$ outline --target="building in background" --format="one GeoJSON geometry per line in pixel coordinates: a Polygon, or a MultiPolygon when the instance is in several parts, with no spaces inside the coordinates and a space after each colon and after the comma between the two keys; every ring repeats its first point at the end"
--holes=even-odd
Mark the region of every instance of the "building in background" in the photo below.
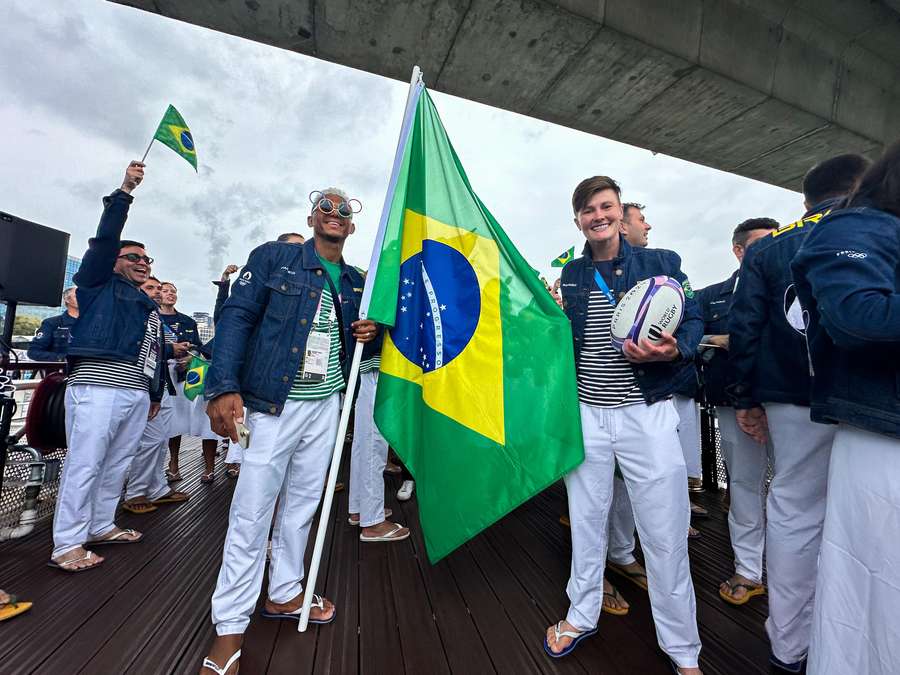
{"type": "Polygon", "coordinates": [[[206,312],[196,312],[192,315],[198,326],[199,337],[203,343],[207,342],[212,339],[215,333],[214,325],[211,315],[206,312]]]}

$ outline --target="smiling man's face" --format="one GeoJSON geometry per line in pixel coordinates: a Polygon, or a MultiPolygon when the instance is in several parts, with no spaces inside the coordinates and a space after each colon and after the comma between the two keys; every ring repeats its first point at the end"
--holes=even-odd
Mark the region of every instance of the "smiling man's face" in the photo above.
{"type": "Polygon", "coordinates": [[[126,246],[120,249],[118,257],[115,264],[114,271],[118,274],[124,277],[136,285],[140,286],[146,281],[150,273],[150,265],[142,258],[146,255],[144,249],[138,246],[126,246]],[[136,259],[130,261],[125,255],[136,259]]]}
{"type": "Polygon", "coordinates": [[[338,214],[337,207],[346,200],[337,194],[326,194],[321,198],[327,198],[333,203],[334,208],[330,214],[326,214],[317,206],[308,218],[308,224],[313,230],[316,237],[337,243],[343,241],[356,230],[351,217],[345,219],[338,214]]]}
{"type": "Polygon", "coordinates": [[[623,217],[622,206],[618,196],[613,189],[607,188],[596,192],[590,197],[585,205],[576,215],[575,222],[588,242],[605,242],[618,237],[620,229],[619,225],[623,217]]]}

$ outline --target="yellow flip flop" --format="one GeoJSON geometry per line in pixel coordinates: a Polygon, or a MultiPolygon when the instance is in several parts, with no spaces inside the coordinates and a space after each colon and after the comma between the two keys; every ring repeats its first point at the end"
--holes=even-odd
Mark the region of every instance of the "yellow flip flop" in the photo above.
{"type": "Polygon", "coordinates": [[[728,593],[724,592],[720,585],[719,592],[720,597],[726,602],[735,606],[740,606],[745,604],[753,597],[766,594],[766,587],[760,584],[731,583],[727,580],[725,583],[728,587],[728,593]],[[734,597],[734,592],[739,588],[743,588],[747,591],[742,598],[738,599],[734,597]]]}
{"type": "Polygon", "coordinates": [[[16,597],[14,596],[10,596],[9,602],[0,605],[0,621],[4,621],[24,613],[31,609],[33,602],[17,602],[16,597]]]}
{"type": "MultiPolygon", "coordinates": [[[[628,614],[630,608],[618,608],[605,605],[607,604],[602,604],[601,608],[603,612],[605,612],[615,616],[623,616],[628,614]]],[[[624,601],[624,599],[619,592],[616,587],[612,586],[613,592],[611,593],[604,592],[604,597],[608,596],[618,601],[624,601]]]]}

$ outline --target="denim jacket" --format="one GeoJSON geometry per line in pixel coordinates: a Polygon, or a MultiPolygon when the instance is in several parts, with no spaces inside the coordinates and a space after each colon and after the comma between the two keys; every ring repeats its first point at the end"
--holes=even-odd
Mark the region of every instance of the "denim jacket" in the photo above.
{"type": "Polygon", "coordinates": [[[813,227],[841,201],[828,200],[810,209],[800,220],[780,228],[760,239],[747,249],[740,270],[740,279],[734,294],[728,321],[729,347],[728,393],[737,409],[753,408],[765,402],[784,403],[806,406],[810,404],[810,370],[802,312],[797,298],[790,267],[792,259],[813,227]]]}
{"type": "MultiPolygon", "coordinates": [[[[104,207],[96,235],[89,240],[89,246],[73,279],[75,285],[80,317],[73,327],[68,352],[70,362],[76,357],[89,357],[137,363],[150,314],[158,309],[156,303],[131,282],[113,271],[121,245],[121,235],[133,197],[119,189],[103,199],[104,207]]],[[[152,379],[150,400],[160,401],[165,380],[162,376],[163,361],[160,357],[157,364],[157,373],[152,379]]],[[[159,354],[166,353],[161,341],[159,354]]]]}
{"type": "MultiPolygon", "coordinates": [[[[615,278],[611,290],[619,299],[638,282],[654,276],[667,275],[681,283],[685,290],[686,301],[683,319],[675,334],[681,358],[674,362],[661,362],[634,364],[633,369],[645,401],[649,404],[654,403],[682,390],[691,377],[696,379],[693,362],[703,330],[700,312],[687,278],[680,268],[680,257],[671,250],[633,247],[620,235],[619,255],[613,260],[615,278]]],[[[586,243],[582,256],[567,263],[562,271],[560,288],[565,312],[572,323],[573,340],[576,364],[579,362],[585,331],[589,296],[595,284],[593,262],[589,247],[586,243]]]]}
{"type": "MultiPolygon", "coordinates": [[[[326,281],[326,273],[316,253],[315,240],[311,239],[301,246],[288,246],[275,242],[267,242],[253,250],[245,266],[232,286],[230,296],[221,309],[211,365],[207,375],[205,393],[207,400],[226,393],[239,392],[248,408],[274,415],[280,415],[295,376],[301,365],[307,339],[326,281]]],[[[343,366],[346,371],[355,344],[350,324],[357,319],[363,286],[363,275],[342,260],[339,292],[344,334],[343,366]]]]}
{"type": "MultiPolygon", "coordinates": [[[[727,279],[697,291],[696,297],[702,311],[704,324],[704,335],[722,335],[728,333],[728,322],[734,290],[738,280],[738,270],[727,279]]],[[[731,401],[726,392],[728,372],[728,349],[711,348],[702,351],[699,360],[704,400],[710,404],[718,406],[731,406],[731,401]]]]}
{"type": "Polygon", "coordinates": [[[67,312],[44,319],[27,349],[28,358],[34,361],[52,362],[65,360],[71,336],[71,328],[77,322],[77,318],[73,317],[67,312]]]}
{"type": "Polygon", "coordinates": [[[873,208],[855,207],[833,213],[816,226],[794,258],[792,266],[798,294],[808,317],[807,337],[813,372],[811,414],[813,421],[845,423],[900,439],[900,217],[873,208]]]}

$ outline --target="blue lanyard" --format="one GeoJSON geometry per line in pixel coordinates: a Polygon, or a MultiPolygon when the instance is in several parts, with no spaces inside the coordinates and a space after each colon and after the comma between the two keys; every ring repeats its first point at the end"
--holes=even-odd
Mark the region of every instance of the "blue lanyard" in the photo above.
{"type": "Polygon", "coordinates": [[[615,296],[609,288],[603,277],[595,267],[594,272],[594,276],[595,282],[599,289],[604,295],[612,306],[616,305],[615,296]]]}

